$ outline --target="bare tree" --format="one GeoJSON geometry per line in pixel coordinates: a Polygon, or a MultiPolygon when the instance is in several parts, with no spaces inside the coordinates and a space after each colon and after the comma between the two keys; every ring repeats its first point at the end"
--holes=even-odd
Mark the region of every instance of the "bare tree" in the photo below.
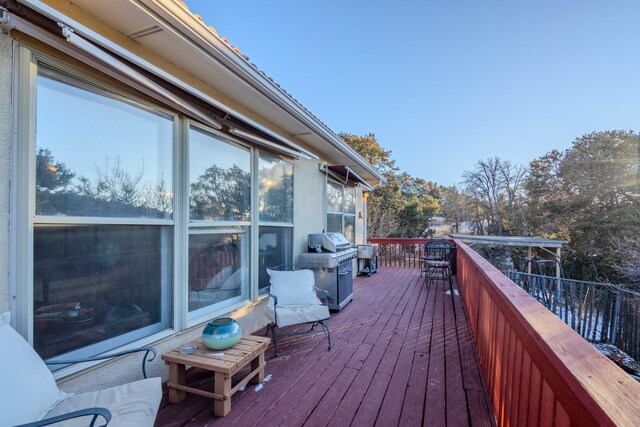
{"type": "Polygon", "coordinates": [[[367,233],[370,237],[381,238],[388,237],[397,231],[399,224],[398,217],[393,210],[376,208],[376,205],[370,205],[371,209],[367,213],[368,220],[367,223],[367,233]]]}
{"type": "Polygon", "coordinates": [[[485,160],[480,160],[472,171],[465,171],[463,176],[466,194],[471,200],[473,214],[472,219],[477,232],[483,231],[486,224],[486,231],[490,234],[503,235],[511,232],[517,223],[524,224],[524,216],[521,211],[524,199],[523,187],[527,174],[526,168],[520,166],[516,166],[507,161],[503,161],[496,157],[485,160]]]}

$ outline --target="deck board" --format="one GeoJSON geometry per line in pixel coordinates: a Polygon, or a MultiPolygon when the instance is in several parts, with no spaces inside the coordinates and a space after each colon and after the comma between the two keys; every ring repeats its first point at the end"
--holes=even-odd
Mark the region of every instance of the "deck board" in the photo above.
{"type": "MultiPolygon", "coordinates": [[[[279,342],[279,357],[273,357],[273,345],[267,350],[265,375],[272,377],[258,392],[253,384],[233,396],[231,412],[223,419],[213,416],[213,402],[207,398],[187,393],[187,398],[179,405],[169,404],[165,388],[156,423],[156,427],[179,426],[300,426],[351,425],[355,426],[428,425],[477,425],[496,426],[481,375],[466,313],[459,296],[447,294],[449,283],[438,281],[427,286],[423,281],[418,268],[384,267],[370,277],[359,277],[354,282],[354,299],[341,312],[333,313],[328,323],[332,336],[333,348],[327,352],[327,341],[321,333],[286,338],[279,342]]],[[[188,369],[188,381],[195,381],[206,387],[213,387],[212,376],[195,369],[188,369]]]]}

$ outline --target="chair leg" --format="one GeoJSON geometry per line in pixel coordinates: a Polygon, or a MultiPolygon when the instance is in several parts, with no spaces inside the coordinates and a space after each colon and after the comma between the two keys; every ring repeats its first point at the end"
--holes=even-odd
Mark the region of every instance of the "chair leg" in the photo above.
{"type": "Polygon", "coordinates": [[[277,357],[278,353],[277,344],[277,335],[275,331],[276,325],[272,323],[270,324],[269,324],[267,328],[267,332],[265,335],[269,333],[270,330],[271,334],[271,337],[274,344],[274,357],[277,357]]]}
{"type": "Polygon", "coordinates": [[[324,322],[325,321],[321,321],[317,323],[319,323],[323,329],[323,331],[328,340],[328,350],[331,350],[332,347],[331,342],[330,332],[329,329],[324,322]]]}

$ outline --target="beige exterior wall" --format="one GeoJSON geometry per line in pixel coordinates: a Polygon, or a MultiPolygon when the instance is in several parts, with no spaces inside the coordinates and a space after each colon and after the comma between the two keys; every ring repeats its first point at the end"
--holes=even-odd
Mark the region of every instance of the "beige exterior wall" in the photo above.
{"type": "Polygon", "coordinates": [[[320,171],[320,161],[315,160],[307,161],[300,160],[295,163],[294,170],[294,265],[296,263],[299,254],[307,251],[307,235],[310,233],[317,233],[322,232],[325,227],[325,174],[320,171]]]}
{"type": "Polygon", "coordinates": [[[356,187],[356,231],[355,229],[356,237],[356,245],[365,243],[365,238],[364,234],[365,230],[365,213],[363,193],[363,187],[356,187]]]}
{"type": "Polygon", "coordinates": [[[10,259],[9,233],[10,227],[10,186],[11,164],[12,118],[12,65],[13,55],[11,38],[0,33],[0,312],[9,311],[9,281],[10,259]]]}

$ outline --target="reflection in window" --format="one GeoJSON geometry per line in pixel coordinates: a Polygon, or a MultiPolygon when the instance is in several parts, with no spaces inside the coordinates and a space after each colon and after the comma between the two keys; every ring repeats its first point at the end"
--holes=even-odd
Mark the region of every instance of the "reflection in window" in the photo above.
{"type": "Polygon", "coordinates": [[[163,296],[172,281],[171,227],[159,226],[91,226],[63,225],[55,226],[41,225],[34,228],[34,347],[43,358],[49,358],[154,325],[157,332],[169,326],[163,313],[163,296]]]}
{"type": "Polygon", "coordinates": [[[344,187],[344,213],[346,214],[355,215],[356,211],[355,194],[355,189],[351,187],[344,187]]]}
{"type": "Polygon", "coordinates": [[[342,186],[331,182],[329,182],[327,188],[327,212],[341,213],[343,209],[343,199],[342,186]]]}
{"type": "Polygon", "coordinates": [[[189,236],[189,312],[205,307],[212,306],[216,304],[242,295],[243,289],[249,280],[249,260],[248,227],[230,232],[224,232],[220,230],[213,234],[193,234],[189,236]]]}
{"type": "Polygon", "coordinates": [[[134,341],[169,327],[170,286],[172,282],[173,212],[173,146],[174,125],[172,117],[154,111],[142,105],[40,65],[37,76],[35,159],[31,159],[35,167],[35,216],[33,220],[33,326],[34,346],[44,359],[68,353],[81,357],[94,355],[134,341]]]}
{"type": "Polygon", "coordinates": [[[251,154],[249,150],[234,144],[217,135],[192,126],[189,133],[189,203],[190,207],[189,254],[189,283],[188,290],[189,312],[204,309],[203,313],[217,308],[246,296],[249,286],[249,241],[250,229],[245,222],[250,220],[251,206],[250,202],[251,190],[251,154]],[[229,223],[236,223],[234,229],[229,229],[229,223]],[[217,224],[225,220],[225,224],[217,224]]]}
{"type": "Polygon", "coordinates": [[[190,219],[205,221],[250,221],[250,151],[234,145],[213,134],[191,126],[189,134],[190,219]]]}
{"type": "Polygon", "coordinates": [[[327,232],[332,233],[342,233],[342,215],[340,214],[329,213],[328,215],[327,213],[327,232]]]}
{"type": "Polygon", "coordinates": [[[259,289],[263,289],[269,286],[269,277],[267,273],[267,268],[271,269],[283,265],[290,265],[293,253],[292,240],[293,229],[290,227],[282,227],[260,226],[259,231],[259,289]]]}
{"type": "Polygon", "coordinates": [[[289,223],[293,222],[293,167],[291,164],[267,155],[261,154],[259,158],[259,220],[267,222],[280,222],[289,223]]]}
{"type": "Polygon", "coordinates": [[[266,270],[282,265],[291,266],[293,257],[293,230],[292,226],[293,220],[293,165],[289,163],[265,153],[260,153],[259,160],[259,240],[258,244],[259,256],[258,282],[259,289],[262,293],[269,284],[269,277],[266,270]]]}
{"type": "Polygon", "coordinates": [[[336,183],[329,182],[327,186],[327,232],[333,232],[342,233],[350,243],[355,243],[355,226],[356,222],[355,217],[356,208],[355,191],[354,187],[346,187],[336,183]]]}
{"type": "Polygon", "coordinates": [[[173,138],[173,122],[170,117],[151,112],[124,100],[106,96],[98,89],[41,67],[37,81],[36,178],[36,215],[43,215],[148,218],[171,218],[173,209],[172,150],[173,138]]]}

